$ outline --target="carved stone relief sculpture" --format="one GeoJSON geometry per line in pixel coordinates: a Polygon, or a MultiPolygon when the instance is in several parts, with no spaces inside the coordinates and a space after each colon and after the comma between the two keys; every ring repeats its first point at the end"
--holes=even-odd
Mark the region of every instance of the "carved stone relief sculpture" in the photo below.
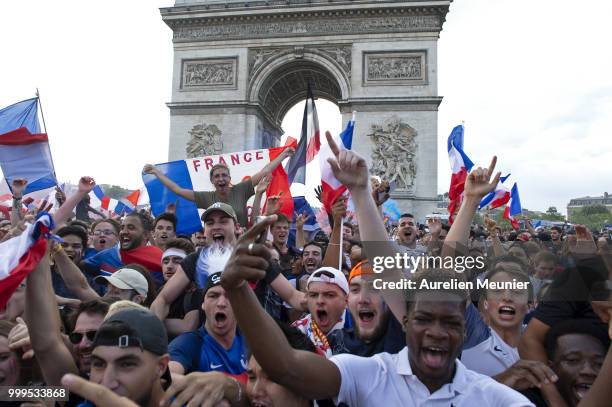
{"type": "Polygon", "coordinates": [[[203,123],[194,126],[189,132],[191,139],[187,142],[186,151],[187,158],[191,158],[212,155],[216,155],[222,153],[223,148],[222,133],[216,125],[207,125],[203,123]]]}
{"type": "Polygon", "coordinates": [[[391,85],[395,84],[404,85],[417,85],[426,84],[427,77],[426,72],[426,52],[421,51],[417,52],[396,52],[364,53],[364,85],[391,85]]]}
{"type": "Polygon", "coordinates": [[[230,86],[235,86],[236,68],[236,58],[220,59],[197,60],[183,61],[182,89],[205,87],[214,87],[218,86],[225,87],[230,86]]]}
{"type": "Polygon", "coordinates": [[[413,189],[417,170],[416,164],[417,138],[417,131],[394,115],[381,125],[372,125],[371,131],[367,136],[371,138],[374,145],[372,151],[372,167],[370,171],[373,175],[377,175],[390,182],[394,182],[398,189],[410,191],[413,189]]]}

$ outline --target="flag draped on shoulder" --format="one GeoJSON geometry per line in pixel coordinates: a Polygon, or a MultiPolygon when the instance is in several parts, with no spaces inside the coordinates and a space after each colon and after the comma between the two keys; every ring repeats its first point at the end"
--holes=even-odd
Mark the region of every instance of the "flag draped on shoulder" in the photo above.
{"type": "Polygon", "coordinates": [[[519,195],[518,188],[515,182],[511,190],[511,196],[509,204],[506,207],[504,211],[504,218],[507,219],[515,230],[519,230],[519,225],[518,221],[515,217],[522,213],[522,208],[519,195]]]}
{"type": "MultiPolygon", "coordinates": [[[[329,145],[325,144],[321,149],[319,155],[319,160],[321,172],[321,198],[323,205],[328,213],[331,213],[331,209],[335,201],[346,192],[347,188],[341,182],[337,180],[333,173],[331,166],[327,160],[334,157],[334,155],[329,145]]],[[[352,119],[348,122],[346,128],[337,136],[333,138],[340,150],[350,150],[352,146],[352,141],[355,122],[355,114],[353,113],[352,119]]]]}
{"type": "Polygon", "coordinates": [[[316,107],[312,91],[310,85],[308,85],[307,94],[302,124],[301,136],[297,145],[296,152],[289,160],[285,168],[288,178],[289,185],[296,183],[306,184],[306,165],[312,161],[319,152],[321,145],[318,118],[316,107]]]}
{"type": "Polygon", "coordinates": [[[14,179],[25,178],[28,182],[24,194],[49,188],[57,184],[47,133],[41,133],[40,125],[38,119],[38,97],[19,102],[0,110],[0,166],[9,187],[14,179]]]}
{"type": "MultiPolygon", "coordinates": [[[[261,170],[288,146],[283,146],[208,156],[185,159],[156,165],[157,169],[182,188],[195,191],[214,191],[215,188],[210,179],[209,173],[213,165],[221,163],[227,165],[230,171],[231,181],[234,184],[244,181],[261,170]]],[[[153,215],[157,216],[164,212],[169,204],[176,204],[177,228],[177,234],[191,234],[203,228],[199,213],[204,209],[199,209],[194,202],[185,199],[175,194],[167,188],[154,175],[142,174],[143,179],[149,198],[153,215]]],[[[270,186],[276,194],[286,188],[287,193],[282,196],[291,199],[286,181],[277,179],[278,176],[283,176],[283,174],[275,171],[270,186]]]]}
{"type": "Polygon", "coordinates": [[[457,125],[452,131],[448,138],[447,147],[452,174],[449,190],[449,204],[448,208],[449,216],[449,223],[452,223],[456,211],[459,207],[463,197],[464,185],[468,174],[473,167],[473,163],[468,157],[463,150],[464,138],[464,125],[457,125]]]}
{"type": "Polygon", "coordinates": [[[4,242],[0,243],[0,310],[4,309],[8,301],[14,292],[29,273],[33,270],[44,255],[47,247],[47,243],[45,238],[54,227],[53,220],[50,215],[46,213],[42,213],[34,224],[28,224],[23,233],[4,242]]]}

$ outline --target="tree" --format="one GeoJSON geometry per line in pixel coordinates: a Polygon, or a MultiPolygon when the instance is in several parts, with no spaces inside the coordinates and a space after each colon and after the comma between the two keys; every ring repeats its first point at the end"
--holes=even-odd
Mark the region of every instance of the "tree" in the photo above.
{"type": "Polygon", "coordinates": [[[604,205],[590,205],[582,208],[572,214],[572,223],[582,224],[586,226],[590,229],[600,230],[604,224],[609,224],[612,220],[612,213],[610,213],[604,205]]]}
{"type": "Polygon", "coordinates": [[[561,214],[558,211],[556,207],[552,206],[547,209],[546,213],[541,217],[545,220],[552,221],[565,221],[565,217],[561,214]]]}

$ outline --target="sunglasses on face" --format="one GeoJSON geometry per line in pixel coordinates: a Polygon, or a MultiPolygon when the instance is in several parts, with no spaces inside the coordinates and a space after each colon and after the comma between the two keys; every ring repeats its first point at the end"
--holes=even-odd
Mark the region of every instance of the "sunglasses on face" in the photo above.
{"type": "Polygon", "coordinates": [[[77,332],[73,332],[69,335],[69,339],[72,344],[76,345],[82,342],[83,336],[87,337],[88,341],[93,342],[94,339],[97,332],[97,331],[93,330],[91,331],[87,331],[84,333],[77,332]]]}

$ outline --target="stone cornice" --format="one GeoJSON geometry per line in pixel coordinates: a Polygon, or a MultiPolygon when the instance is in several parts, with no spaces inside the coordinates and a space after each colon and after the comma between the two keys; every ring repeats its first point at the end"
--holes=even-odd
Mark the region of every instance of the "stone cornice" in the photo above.
{"type": "Polygon", "coordinates": [[[366,2],[348,5],[344,2],[340,3],[329,2],[316,8],[312,5],[298,9],[269,8],[254,10],[250,7],[221,13],[201,10],[202,5],[196,6],[184,6],[162,9],[162,18],[174,30],[174,43],[223,40],[280,37],[328,35],[427,32],[441,32],[450,1],[415,1],[403,2],[366,2]]]}

